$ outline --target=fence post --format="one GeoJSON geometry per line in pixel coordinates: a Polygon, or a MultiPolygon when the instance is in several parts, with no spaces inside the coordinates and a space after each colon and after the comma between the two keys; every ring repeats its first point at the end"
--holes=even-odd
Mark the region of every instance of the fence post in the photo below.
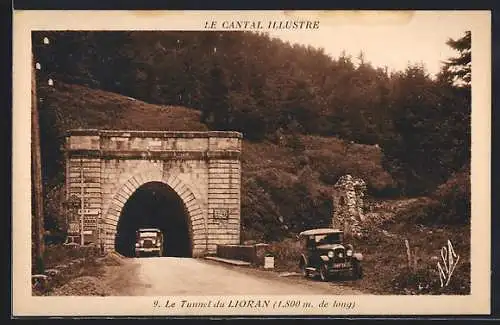
{"type": "Polygon", "coordinates": [[[413,266],[414,270],[417,270],[417,266],[418,252],[418,247],[415,247],[413,253],[413,266]]]}
{"type": "Polygon", "coordinates": [[[412,269],[411,254],[409,242],[406,238],[405,241],[405,243],[407,256],[408,266],[409,269],[412,269]]]}

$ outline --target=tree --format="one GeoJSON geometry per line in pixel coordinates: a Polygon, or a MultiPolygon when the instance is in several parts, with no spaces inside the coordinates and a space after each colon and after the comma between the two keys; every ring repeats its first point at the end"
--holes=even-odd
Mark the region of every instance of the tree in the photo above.
{"type": "Polygon", "coordinates": [[[466,31],[463,37],[455,40],[450,38],[446,43],[450,47],[458,52],[458,56],[451,58],[444,62],[444,65],[439,76],[441,80],[444,80],[451,84],[461,87],[470,87],[471,81],[471,31],[466,31]]]}
{"type": "Polygon", "coordinates": [[[454,40],[450,38],[446,44],[458,52],[458,56],[450,58],[445,62],[438,77],[439,86],[441,90],[442,103],[442,107],[448,111],[444,113],[448,116],[442,128],[449,132],[441,139],[448,139],[447,147],[449,152],[446,163],[453,173],[460,168],[464,168],[470,164],[471,129],[470,125],[471,117],[471,31],[465,31],[464,36],[458,39],[454,40]]]}
{"type": "Polygon", "coordinates": [[[209,71],[209,78],[205,84],[204,91],[204,105],[201,117],[203,123],[205,123],[215,129],[224,130],[228,130],[229,114],[228,97],[229,93],[228,88],[228,80],[223,68],[220,64],[216,63],[209,71]]]}
{"type": "Polygon", "coordinates": [[[443,131],[441,126],[446,116],[442,115],[443,110],[439,103],[440,99],[439,90],[426,72],[423,66],[414,65],[408,67],[405,72],[397,76],[396,88],[391,102],[392,110],[392,125],[394,134],[387,134],[383,145],[385,157],[387,161],[387,169],[398,179],[400,186],[407,194],[412,195],[420,194],[432,188],[446,179],[440,164],[441,148],[438,143],[443,131]]]}

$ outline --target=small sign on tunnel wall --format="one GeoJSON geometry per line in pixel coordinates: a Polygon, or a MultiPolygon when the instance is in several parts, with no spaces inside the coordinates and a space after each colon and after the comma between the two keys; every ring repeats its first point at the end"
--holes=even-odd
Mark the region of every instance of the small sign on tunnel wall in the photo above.
{"type": "Polygon", "coordinates": [[[68,228],[68,233],[79,233],[80,226],[79,223],[74,222],[70,222],[72,223],[69,223],[68,228]]]}
{"type": "Polygon", "coordinates": [[[85,210],[84,208],[82,212],[82,209],[78,209],[78,214],[82,214],[83,211],[83,214],[88,215],[98,215],[100,213],[100,209],[93,209],[86,208],[85,210]]]}
{"type": "Polygon", "coordinates": [[[148,143],[148,149],[162,149],[162,141],[160,140],[150,140],[148,143]]]}

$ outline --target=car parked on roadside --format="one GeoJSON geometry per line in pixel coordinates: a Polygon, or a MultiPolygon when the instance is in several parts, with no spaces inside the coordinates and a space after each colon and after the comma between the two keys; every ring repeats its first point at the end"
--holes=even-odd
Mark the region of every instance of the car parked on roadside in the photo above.
{"type": "Polygon", "coordinates": [[[354,279],[360,279],[363,275],[363,271],[361,263],[363,257],[360,252],[355,252],[352,244],[344,243],[344,234],[341,230],[330,228],[320,228],[316,229],[312,229],[301,232],[299,236],[302,242],[302,252],[299,264],[302,273],[305,277],[314,276],[318,276],[323,281],[328,281],[333,275],[348,274],[354,279]]]}
{"type": "Polygon", "coordinates": [[[161,230],[156,228],[141,228],[136,231],[135,256],[139,257],[145,254],[149,254],[154,255],[161,257],[163,254],[163,245],[164,241],[163,234],[161,230]]]}

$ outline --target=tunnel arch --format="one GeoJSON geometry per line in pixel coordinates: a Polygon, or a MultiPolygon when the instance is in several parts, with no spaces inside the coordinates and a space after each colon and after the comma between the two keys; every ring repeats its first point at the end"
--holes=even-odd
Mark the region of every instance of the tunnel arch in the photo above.
{"type": "Polygon", "coordinates": [[[178,197],[185,208],[186,214],[186,220],[190,238],[191,256],[196,256],[198,252],[202,250],[199,246],[199,242],[206,242],[206,231],[203,226],[205,222],[202,208],[198,201],[198,196],[192,188],[186,184],[175,175],[170,174],[166,175],[159,169],[145,171],[129,178],[126,182],[121,185],[112,198],[106,213],[105,222],[111,226],[111,235],[106,245],[110,248],[115,247],[116,237],[118,233],[119,222],[126,204],[140,188],[149,183],[160,183],[171,189],[178,197]]]}

